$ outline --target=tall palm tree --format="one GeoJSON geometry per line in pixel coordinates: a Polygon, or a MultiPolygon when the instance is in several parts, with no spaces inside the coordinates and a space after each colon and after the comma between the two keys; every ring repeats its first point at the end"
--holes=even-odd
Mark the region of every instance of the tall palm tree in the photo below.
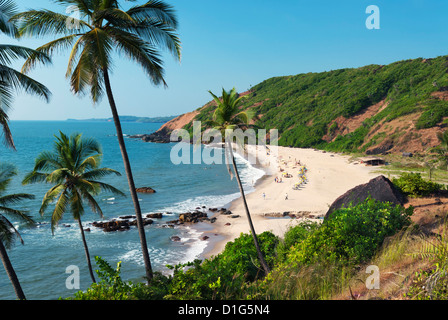
{"type": "Polygon", "coordinates": [[[5,195],[5,192],[10,183],[12,178],[18,174],[14,166],[6,164],[0,164],[0,258],[2,262],[15,291],[16,295],[19,300],[25,300],[26,298],[20,284],[17,276],[9,258],[6,249],[10,249],[18,237],[23,245],[23,240],[15,227],[7,218],[10,217],[25,223],[25,225],[30,226],[34,225],[34,221],[30,216],[26,214],[26,211],[13,208],[9,205],[14,205],[25,199],[34,199],[33,195],[21,193],[5,195]]]}
{"type": "MultiPolygon", "coordinates": [[[[33,37],[46,36],[58,38],[40,47],[36,51],[50,55],[60,50],[71,48],[66,76],[70,79],[71,89],[74,94],[84,94],[90,88],[90,96],[94,103],[98,102],[106,91],[115,125],[119,144],[136,216],[146,273],[148,281],[154,278],[148,251],[141,210],[137,195],[131,167],[126,148],[119,117],[111,86],[109,74],[112,68],[112,61],[113,53],[117,52],[140,65],[154,85],[166,85],[164,78],[164,70],[158,48],[166,49],[177,59],[181,59],[181,44],[176,32],[178,23],[173,8],[162,1],[152,0],[140,5],[133,6],[126,11],[121,5],[121,1],[115,0],[53,0],[62,6],[75,5],[79,13],[79,18],[73,17],[47,10],[33,10],[14,15],[13,20],[18,22],[20,35],[33,37]]],[[[25,73],[36,64],[36,59],[29,58],[22,69],[25,73]]]]}
{"type": "Polygon", "coordinates": [[[78,222],[91,278],[95,283],[89,252],[82,225],[81,218],[85,211],[85,204],[89,205],[92,211],[103,217],[102,210],[94,197],[104,190],[116,194],[125,196],[122,192],[110,185],[97,180],[112,174],[120,176],[120,173],[109,168],[100,168],[102,153],[100,144],[95,139],[83,139],[81,134],[74,134],[69,137],[60,131],[60,137],[56,136],[53,152],[44,151],[36,158],[34,170],[25,176],[23,184],[45,182],[54,185],[44,196],[39,213],[43,216],[48,206],[55,202],[55,206],[51,218],[51,228],[53,233],[58,223],[67,211],[71,211],[74,219],[78,222]]]}
{"type": "Polygon", "coordinates": [[[223,89],[222,92],[222,99],[219,99],[216,95],[209,91],[217,105],[217,107],[213,115],[213,119],[210,123],[216,130],[220,130],[225,139],[225,146],[226,164],[228,167],[229,173],[233,179],[233,175],[229,166],[229,162],[231,161],[235,174],[243,201],[248,221],[260,263],[266,275],[271,271],[260,249],[258,240],[251,217],[247,203],[242,183],[241,182],[232,147],[232,140],[229,134],[234,129],[247,127],[252,117],[248,112],[240,111],[240,103],[243,98],[237,92],[235,88],[234,88],[228,92],[223,89]]]}
{"type": "MultiPolygon", "coordinates": [[[[50,96],[50,92],[45,86],[20,72],[13,69],[8,66],[15,60],[20,58],[27,59],[31,57],[35,57],[35,59],[46,63],[51,62],[47,55],[25,47],[8,44],[0,44],[0,125],[2,129],[5,144],[9,147],[15,149],[13,138],[8,123],[9,122],[8,111],[12,106],[13,99],[15,91],[23,91],[26,93],[35,95],[42,97],[48,101],[50,96]]],[[[0,0],[0,32],[11,37],[16,37],[18,33],[16,27],[9,20],[16,12],[16,7],[13,1],[9,0],[0,0]]]]}

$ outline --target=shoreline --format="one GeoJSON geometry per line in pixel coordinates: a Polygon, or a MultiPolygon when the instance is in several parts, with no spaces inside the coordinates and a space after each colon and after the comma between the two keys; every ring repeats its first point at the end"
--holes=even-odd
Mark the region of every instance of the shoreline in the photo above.
{"type": "MultiPolygon", "coordinates": [[[[261,164],[251,165],[265,171],[264,175],[253,184],[254,190],[245,195],[256,233],[260,234],[268,230],[281,238],[289,228],[305,220],[321,222],[330,205],[340,196],[349,190],[361,184],[366,183],[380,174],[373,172],[376,168],[348,162],[349,156],[319,150],[281,147],[269,147],[276,148],[273,156],[277,158],[273,164],[268,161],[265,150],[255,149],[261,147],[251,146],[253,150],[249,150],[249,153],[258,152],[258,159],[261,164]],[[292,190],[297,180],[298,161],[307,168],[307,182],[298,190],[292,190]],[[277,169],[281,168],[292,175],[292,178],[282,178],[282,183],[278,183],[273,180],[282,175],[277,169]],[[295,218],[283,217],[284,213],[294,214],[295,218]],[[284,200],[287,192],[288,199],[284,200]]],[[[237,218],[215,214],[216,222],[209,225],[212,230],[202,230],[203,237],[208,235],[207,244],[198,259],[205,260],[217,255],[223,251],[227,243],[239,237],[242,232],[251,234],[241,196],[225,205],[237,218]]],[[[200,227],[192,226],[201,233],[200,227]]]]}

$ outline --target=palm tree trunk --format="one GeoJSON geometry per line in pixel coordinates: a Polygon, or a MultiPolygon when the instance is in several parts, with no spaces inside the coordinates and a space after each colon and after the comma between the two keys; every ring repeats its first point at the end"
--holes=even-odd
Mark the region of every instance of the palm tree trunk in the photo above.
{"type": "Polygon", "coordinates": [[[257,236],[254,227],[249,210],[246,199],[242,183],[241,182],[234,155],[233,153],[232,146],[228,140],[226,143],[229,149],[230,155],[238,184],[243,201],[248,221],[258,256],[259,260],[264,271],[266,276],[270,272],[270,268],[265,260],[260,248],[257,236]]]}
{"type": "Polygon", "coordinates": [[[19,300],[26,300],[26,298],[24,294],[16,274],[8,257],[6,249],[1,240],[0,241],[0,258],[3,264],[7,274],[12,284],[15,291],[16,295],[19,300]]]}
{"type": "Polygon", "coordinates": [[[133,203],[135,212],[136,214],[137,226],[140,238],[143,256],[146,272],[146,276],[148,283],[152,280],[153,276],[152,268],[148,251],[145,231],[144,229],[142,216],[134,181],[131,167],[124,140],[120,121],[112,91],[108,71],[103,69],[106,90],[112,113],[117,134],[119,144],[124,164],[126,174],[133,203]]]}
{"type": "Polygon", "coordinates": [[[92,267],[91,262],[90,256],[87,244],[85,237],[85,235],[81,220],[80,216],[77,220],[80,228],[82,239],[85,251],[85,253],[88,265],[90,275],[93,283],[96,283],[92,267]]]}

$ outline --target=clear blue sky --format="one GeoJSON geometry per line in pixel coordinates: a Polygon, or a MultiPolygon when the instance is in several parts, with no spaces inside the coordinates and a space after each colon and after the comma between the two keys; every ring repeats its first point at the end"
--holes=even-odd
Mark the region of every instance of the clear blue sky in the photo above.
{"type": "MultiPolygon", "coordinates": [[[[142,116],[163,116],[180,114],[194,110],[210,100],[208,90],[219,93],[222,87],[228,89],[235,87],[241,92],[270,77],[323,71],[374,64],[386,64],[400,60],[422,57],[428,58],[448,54],[448,1],[444,0],[331,0],[285,0],[281,1],[247,0],[165,0],[175,7],[180,23],[179,33],[183,44],[183,58],[180,64],[169,55],[165,56],[166,79],[170,88],[154,87],[137,66],[125,60],[116,60],[112,83],[120,114],[142,116]],[[377,5],[380,10],[380,30],[368,30],[364,24],[368,16],[365,12],[368,5],[377,5]]],[[[73,97],[65,77],[68,52],[57,57],[52,66],[37,69],[29,75],[48,86],[53,94],[50,104],[33,97],[19,95],[10,114],[11,120],[63,120],[70,118],[111,117],[106,97],[98,106],[93,106],[88,97],[83,98],[73,97]]],[[[16,0],[21,9],[34,8],[58,9],[50,0],[16,0]]],[[[50,39],[28,40],[19,41],[21,45],[35,48],[50,39]]],[[[1,35],[2,42],[14,43],[1,35]]]]}

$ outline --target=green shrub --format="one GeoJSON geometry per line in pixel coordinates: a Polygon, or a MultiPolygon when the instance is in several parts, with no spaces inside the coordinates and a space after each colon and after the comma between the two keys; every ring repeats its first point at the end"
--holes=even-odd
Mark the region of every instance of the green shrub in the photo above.
{"type": "MultiPolygon", "coordinates": [[[[242,234],[236,240],[227,244],[223,252],[218,255],[203,261],[198,260],[185,264],[180,264],[171,268],[174,270],[169,289],[169,293],[165,298],[170,299],[234,299],[242,295],[242,289],[248,283],[264,276],[262,269],[259,262],[252,236],[248,234],[242,234]]],[[[260,247],[268,264],[272,267],[275,262],[275,252],[279,241],[277,237],[270,232],[264,232],[258,236],[260,247]]]]}
{"type": "Polygon", "coordinates": [[[429,181],[427,181],[422,178],[420,173],[403,173],[399,178],[395,178],[392,180],[393,184],[405,194],[412,197],[417,197],[426,196],[430,194],[434,193],[442,189],[443,185],[439,184],[429,181]]]}
{"type": "Polygon", "coordinates": [[[316,229],[313,233],[294,247],[289,254],[287,259],[287,263],[303,264],[309,264],[318,261],[344,261],[347,263],[360,263],[372,257],[380,246],[386,237],[391,236],[404,227],[410,224],[410,217],[414,211],[412,207],[406,209],[401,206],[396,206],[387,202],[381,202],[370,198],[357,205],[339,209],[333,212],[329,219],[325,220],[320,228],[316,229]]]}
{"type": "Polygon", "coordinates": [[[100,257],[95,257],[95,260],[98,266],[99,270],[95,270],[101,280],[97,283],[93,283],[85,292],[81,291],[75,293],[73,300],[132,300],[136,299],[140,296],[142,298],[156,298],[161,297],[155,294],[157,286],[156,284],[163,276],[158,274],[156,275],[153,287],[149,288],[143,283],[134,284],[130,282],[124,282],[121,278],[121,262],[118,262],[116,269],[113,269],[105,260],[100,257]]]}
{"type": "Polygon", "coordinates": [[[313,232],[320,227],[320,224],[314,222],[304,221],[297,225],[289,228],[287,232],[284,235],[284,239],[278,244],[277,250],[278,260],[282,261],[286,258],[289,251],[293,246],[300,242],[304,240],[313,232]]]}

